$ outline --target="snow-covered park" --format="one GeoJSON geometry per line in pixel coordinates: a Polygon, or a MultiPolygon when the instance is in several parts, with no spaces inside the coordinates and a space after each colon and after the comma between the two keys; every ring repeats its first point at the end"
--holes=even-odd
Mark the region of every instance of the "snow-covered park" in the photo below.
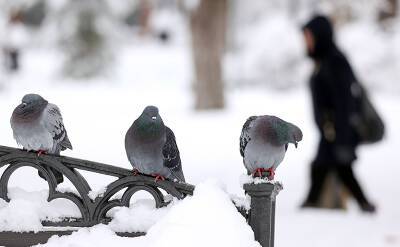
{"type": "MultiPolygon", "coordinates": [[[[145,193],[133,197],[130,208],[119,208],[112,211],[113,220],[110,224],[81,229],[70,236],[52,237],[45,246],[233,246],[260,246],[254,239],[253,232],[231,202],[231,197],[245,197],[241,184],[246,173],[239,151],[239,136],[245,120],[252,115],[276,115],[299,126],[305,136],[297,149],[290,145],[283,163],[277,168],[275,179],[283,183],[284,189],[277,197],[275,246],[338,246],[389,247],[400,246],[400,188],[399,184],[400,168],[396,161],[396,150],[400,143],[400,105],[398,80],[400,75],[400,25],[394,25],[390,38],[380,34],[367,21],[344,26],[338,34],[338,40],[353,62],[357,72],[365,83],[376,107],[385,121],[387,132],[384,140],[378,144],[359,147],[355,172],[367,194],[377,206],[377,214],[363,214],[351,199],[346,211],[299,209],[309,186],[309,165],[315,154],[319,136],[313,121],[307,81],[310,71],[310,65],[304,56],[303,41],[295,24],[288,22],[282,15],[259,22],[258,26],[246,29],[247,34],[258,33],[252,41],[240,41],[244,47],[240,53],[229,53],[225,62],[226,78],[226,109],[198,112],[193,110],[192,65],[190,47],[185,37],[165,44],[152,40],[135,40],[115,48],[118,52],[114,58],[112,72],[90,80],[66,79],[58,73],[60,66],[60,51],[46,46],[28,47],[23,53],[21,71],[15,74],[0,73],[0,145],[16,147],[9,121],[13,109],[26,93],[37,93],[60,107],[73,149],[62,153],[63,155],[100,162],[131,169],[124,147],[124,139],[126,131],[147,105],[157,105],[164,121],[175,133],[180,152],[186,181],[196,186],[193,196],[173,201],[168,207],[156,209],[145,193]],[[273,73],[273,80],[280,82],[279,74],[291,83],[285,91],[268,86],[268,75],[261,73],[264,69],[273,73]],[[117,237],[114,231],[146,231],[147,235],[135,238],[117,237]],[[244,84],[243,80],[257,81],[265,75],[265,83],[244,84]],[[294,65],[282,58],[288,51],[294,65]],[[265,43],[277,36],[283,41],[272,41],[270,47],[265,43]],[[270,30],[263,35],[259,33],[261,29],[270,30]]],[[[47,203],[47,183],[39,177],[33,168],[22,168],[12,175],[9,187],[10,203],[0,200],[0,231],[42,231],[41,220],[56,220],[66,216],[79,216],[79,208],[62,198],[47,203]]],[[[114,178],[82,171],[93,190],[93,194],[100,193],[114,178]]],[[[72,184],[67,181],[59,185],[58,190],[73,190],[72,184]]]]}

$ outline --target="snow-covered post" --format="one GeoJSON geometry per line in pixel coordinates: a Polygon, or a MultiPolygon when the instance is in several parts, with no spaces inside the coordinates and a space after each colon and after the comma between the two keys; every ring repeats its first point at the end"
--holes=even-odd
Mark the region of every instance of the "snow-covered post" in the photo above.
{"type": "Polygon", "coordinates": [[[257,184],[251,183],[244,184],[243,188],[246,192],[251,198],[250,211],[249,210],[248,221],[249,225],[252,227],[256,240],[260,243],[262,247],[274,247],[275,214],[276,197],[279,192],[283,188],[281,183],[276,182],[274,183],[261,183],[257,184]]]}

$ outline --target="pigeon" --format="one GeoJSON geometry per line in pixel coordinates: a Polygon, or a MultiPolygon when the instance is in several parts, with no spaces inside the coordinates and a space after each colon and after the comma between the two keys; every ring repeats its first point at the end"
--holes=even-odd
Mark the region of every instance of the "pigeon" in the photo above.
{"type": "Polygon", "coordinates": [[[243,127],[240,138],[240,153],[243,158],[243,162],[249,174],[253,174],[254,178],[256,176],[263,177],[263,172],[268,172],[268,180],[274,180],[275,171],[278,166],[283,160],[289,144],[290,143],[294,144],[296,148],[303,136],[301,131],[298,127],[275,116],[264,115],[262,116],[252,116],[248,118],[243,127]]]}
{"type": "Polygon", "coordinates": [[[156,181],[161,180],[168,179],[180,182],[185,182],[184,174],[183,174],[180,155],[176,142],[175,136],[173,132],[169,127],[165,126],[159,112],[158,108],[154,106],[147,106],[139,117],[136,119],[128,130],[125,137],[125,147],[128,159],[132,165],[134,170],[134,175],[138,172],[149,175],[154,176],[156,181]]]}
{"type": "MultiPolygon", "coordinates": [[[[13,132],[14,139],[27,151],[34,151],[38,152],[38,156],[44,153],[60,155],[60,151],[73,148],[67,134],[59,108],[55,105],[50,103],[38,94],[27,94],[22,98],[22,102],[13,111],[10,122],[13,132]]],[[[63,178],[62,174],[52,168],[58,184],[62,182],[63,178]]],[[[39,171],[39,175],[43,178],[43,176],[39,171]]]]}

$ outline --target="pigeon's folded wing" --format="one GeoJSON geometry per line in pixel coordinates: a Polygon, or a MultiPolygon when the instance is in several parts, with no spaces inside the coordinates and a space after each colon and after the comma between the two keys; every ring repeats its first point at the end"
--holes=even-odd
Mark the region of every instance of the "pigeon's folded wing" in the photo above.
{"type": "Polygon", "coordinates": [[[56,105],[52,104],[49,103],[45,109],[44,108],[44,113],[43,117],[45,126],[47,130],[51,133],[52,137],[53,137],[54,143],[60,146],[60,150],[64,150],[68,148],[72,150],[72,146],[67,135],[67,133],[64,126],[62,117],[59,109],[56,105]]]}
{"type": "Polygon", "coordinates": [[[248,118],[243,126],[240,138],[240,153],[243,158],[244,156],[244,152],[248,142],[250,141],[250,137],[249,132],[251,125],[251,123],[258,117],[254,116],[252,116],[248,118]]]}
{"type": "Polygon", "coordinates": [[[164,160],[164,166],[170,169],[171,172],[174,177],[181,181],[185,181],[184,175],[183,175],[181,162],[180,155],[176,142],[176,140],[174,134],[170,128],[166,127],[166,141],[163,147],[162,152],[164,160]]]}

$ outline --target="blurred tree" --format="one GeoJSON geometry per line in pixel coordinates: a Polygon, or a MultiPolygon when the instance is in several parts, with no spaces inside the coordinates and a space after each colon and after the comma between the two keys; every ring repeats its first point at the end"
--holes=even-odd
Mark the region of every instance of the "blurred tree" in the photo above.
{"type": "Polygon", "coordinates": [[[206,109],[215,109],[224,107],[224,88],[222,68],[222,61],[224,53],[226,37],[226,33],[228,4],[228,0],[200,0],[198,5],[191,13],[190,21],[192,40],[192,50],[194,62],[195,76],[194,86],[196,95],[195,102],[195,108],[199,110],[206,109]]]}
{"type": "Polygon", "coordinates": [[[384,8],[380,11],[379,15],[379,19],[380,21],[384,21],[384,20],[396,17],[398,12],[398,0],[385,0],[386,4],[385,2],[384,8]]]}
{"type": "Polygon", "coordinates": [[[40,1],[33,2],[33,4],[32,5],[27,7],[22,13],[22,21],[27,25],[31,27],[36,28],[40,27],[46,15],[46,4],[44,0],[38,0],[40,1]]]}
{"type": "Polygon", "coordinates": [[[64,65],[64,73],[68,76],[78,78],[91,77],[103,74],[110,68],[113,55],[111,48],[108,43],[108,39],[112,38],[107,32],[110,28],[112,21],[112,17],[108,12],[107,2],[98,0],[87,0],[83,1],[77,0],[69,0],[60,12],[59,20],[60,24],[59,28],[61,35],[61,45],[64,51],[66,59],[64,65]]]}
{"type": "Polygon", "coordinates": [[[332,6],[332,10],[331,17],[333,21],[336,25],[341,25],[347,23],[353,19],[354,19],[354,11],[352,8],[351,2],[349,2],[346,0],[340,0],[338,1],[333,1],[330,3],[334,6],[332,6]]]}
{"type": "Polygon", "coordinates": [[[140,0],[136,5],[132,7],[132,8],[124,19],[125,23],[130,26],[138,26],[139,28],[139,34],[142,35],[147,35],[150,31],[150,21],[152,12],[154,7],[152,1],[148,0],[140,0]]]}

